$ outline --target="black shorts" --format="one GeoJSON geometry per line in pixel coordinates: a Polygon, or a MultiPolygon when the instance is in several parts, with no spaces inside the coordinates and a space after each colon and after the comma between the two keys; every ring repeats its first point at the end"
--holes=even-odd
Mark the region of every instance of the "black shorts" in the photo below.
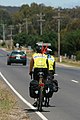
{"type": "Polygon", "coordinates": [[[33,76],[34,80],[38,80],[39,78],[38,74],[39,72],[43,72],[44,74],[43,78],[46,79],[47,79],[48,71],[48,69],[46,68],[36,68],[35,67],[33,76]]]}

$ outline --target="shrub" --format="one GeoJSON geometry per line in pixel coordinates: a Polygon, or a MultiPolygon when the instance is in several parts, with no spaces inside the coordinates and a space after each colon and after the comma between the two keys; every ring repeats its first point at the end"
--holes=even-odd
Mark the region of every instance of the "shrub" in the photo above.
{"type": "Polygon", "coordinates": [[[5,45],[5,42],[2,42],[1,46],[4,47],[5,47],[6,43],[5,45]]]}
{"type": "Polygon", "coordinates": [[[77,51],[76,54],[76,60],[80,60],[80,51],[77,51]]]}

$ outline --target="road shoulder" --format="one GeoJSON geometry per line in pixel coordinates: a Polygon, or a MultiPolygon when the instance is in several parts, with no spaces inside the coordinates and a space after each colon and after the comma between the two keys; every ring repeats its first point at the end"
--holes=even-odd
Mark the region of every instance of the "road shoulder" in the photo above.
{"type": "Polygon", "coordinates": [[[18,102],[18,100],[16,96],[14,94],[2,79],[0,79],[0,120],[31,120],[29,116],[21,107],[18,102]]]}

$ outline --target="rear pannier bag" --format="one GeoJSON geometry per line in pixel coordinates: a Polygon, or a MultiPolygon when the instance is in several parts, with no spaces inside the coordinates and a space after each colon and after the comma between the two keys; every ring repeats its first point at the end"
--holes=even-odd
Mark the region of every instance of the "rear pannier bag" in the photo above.
{"type": "Polygon", "coordinates": [[[38,98],[39,94],[38,92],[39,88],[38,85],[38,81],[34,80],[33,79],[30,83],[29,90],[30,97],[34,98],[38,98]]]}
{"type": "Polygon", "coordinates": [[[50,80],[46,80],[48,81],[45,81],[44,92],[44,97],[46,97],[51,98],[53,94],[54,90],[53,92],[53,84],[50,80]]]}
{"type": "Polygon", "coordinates": [[[58,81],[57,80],[53,80],[53,90],[54,92],[58,92],[58,81]]]}

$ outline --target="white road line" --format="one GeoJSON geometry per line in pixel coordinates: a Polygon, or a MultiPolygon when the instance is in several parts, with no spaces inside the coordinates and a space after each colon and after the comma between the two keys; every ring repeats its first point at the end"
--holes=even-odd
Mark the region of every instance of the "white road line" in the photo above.
{"type": "MultiPolygon", "coordinates": [[[[0,75],[6,83],[12,90],[24,103],[30,107],[30,108],[35,110],[36,108],[33,106],[20,95],[14,88],[7,80],[0,71],[0,75]]],[[[39,112],[34,112],[43,120],[48,120],[43,114],[39,112]]]]}
{"type": "Polygon", "coordinates": [[[79,82],[75,80],[71,80],[72,82],[79,83],[79,82]]]}

